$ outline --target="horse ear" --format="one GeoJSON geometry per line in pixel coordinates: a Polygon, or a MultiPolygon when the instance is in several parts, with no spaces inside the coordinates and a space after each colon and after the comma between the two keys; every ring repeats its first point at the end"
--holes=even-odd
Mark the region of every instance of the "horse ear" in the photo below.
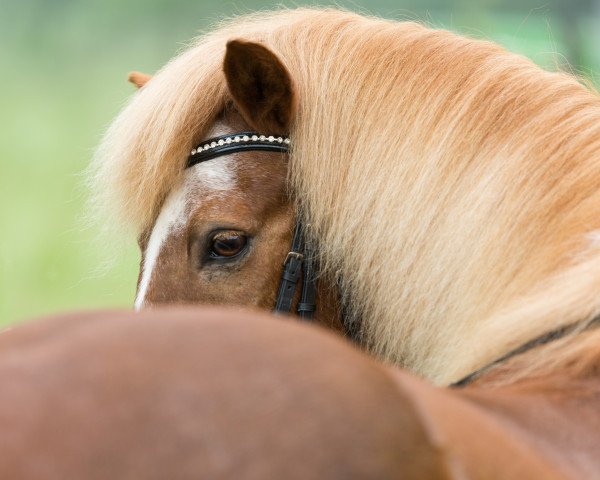
{"type": "Polygon", "coordinates": [[[257,131],[267,133],[287,133],[294,113],[295,97],[292,81],[288,71],[275,54],[263,45],[257,43],[240,40],[233,40],[228,42],[223,67],[229,90],[233,98],[235,105],[247,123],[257,131]]]}
{"type": "Polygon", "coordinates": [[[135,71],[133,71],[128,74],[128,81],[133,84],[138,88],[142,88],[152,77],[150,75],[135,71]]]}

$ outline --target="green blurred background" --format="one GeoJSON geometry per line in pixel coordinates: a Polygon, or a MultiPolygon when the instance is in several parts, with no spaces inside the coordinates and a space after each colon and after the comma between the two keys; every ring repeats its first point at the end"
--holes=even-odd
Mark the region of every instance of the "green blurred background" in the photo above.
{"type": "MultiPolygon", "coordinates": [[[[276,6],[276,2],[195,0],[89,0],[0,0],[0,269],[0,324],[4,325],[36,315],[69,309],[132,305],[139,258],[134,238],[102,245],[97,241],[98,227],[85,225],[85,191],[82,174],[104,129],[134,90],[125,80],[128,70],[154,72],[200,31],[221,17],[276,6]]],[[[547,69],[566,68],[596,82],[600,64],[600,0],[572,1],[512,1],[358,0],[337,2],[339,6],[396,19],[417,19],[473,36],[496,40],[515,52],[524,53],[547,69]]],[[[287,6],[306,5],[302,1],[282,3],[287,6]]]]}

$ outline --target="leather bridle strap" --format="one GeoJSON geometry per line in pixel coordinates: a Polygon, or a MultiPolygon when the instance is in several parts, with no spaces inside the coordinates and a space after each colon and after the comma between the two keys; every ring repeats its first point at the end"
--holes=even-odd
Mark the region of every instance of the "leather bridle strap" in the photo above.
{"type": "MultiPolygon", "coordinates": [[[[303,276],[302,288],[297,310],[301,318],[307,320],[311,320],[316,309],[316,277],[311,260],[306,250],[303,225],[298,221],[294,232],[291,249],[283,263],[284,267],[274,309],[275,313],[290,313],[293,301],[296,295],[298,283],[303,276]]],[[[264,135],[251,131],[246,131],[220,136],[206,140],[192,150],[187,162],[186,168],[225,155],[246,151],[269,151],[285,153],[289,151],[290,139],[282,135],[264,135]]]]}
{"type": "Polygon", "coordinates": [[[313,263],[305,243],[305,235],[302,224],[298,222],[294,232],[291,250],[287,255],[284,264],[284,268],[277,297],[274,311],[277,313],[289,313],[295,296],[297,291],[297,286],[302,275],[303,279],[300,299],[297,305],[297,312],[303,320],[311,320],[316,309],[316,277],[312,267],[313,263]]]}
{"type": "Polygon", "coordinates": [[[234,153],[246,151],[269,151],[285,153],[289,152],[290,139],[282,135],[262,135],[252,131],[246,131],[215,137],[204,141],[191,151],[186,167],[189,168],[197,164],[222,156],[234,153]]]}
{"type": "Polygon", "coordinates": [[[287,255],[282,266],[284,267],[278,292],[274,311],[280,313],[289,313],[297,290],[297,286],[302,274],[302,267],[304,263],[304,243],[302,225],[298,222],[295,229],[292,242],[291,250],[287,255]]]}
{"type": "Polygon", "coordinates": [[[305,244],[305,256],[303,264],[303,282],[300,300],[297,306],[297,310],[300,316],[304,320],[311,320],[316,310],[317,282],[316,273],[314,269],[315,261],[311,254],[311,250],[305,244]]]}
{"type": "Polygon", "coordinates": [[[460,387],[468,385],[493,368],[516,356],[523,354],[539,346],[545,345],[579,331],[583,331],[600,326],[600,314],[582,326],[581,322],[569,325],[552,330],[523,344],[516,348],[501,356],[492,362],[451,384],[450,387],[460,387]]]}

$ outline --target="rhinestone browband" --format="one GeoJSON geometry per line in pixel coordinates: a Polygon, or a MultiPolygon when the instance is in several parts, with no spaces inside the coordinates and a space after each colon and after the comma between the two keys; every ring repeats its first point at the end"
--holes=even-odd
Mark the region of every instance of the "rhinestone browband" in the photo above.
{"type": "Polygon", "coordinates": [[[252,131],[248,131],[216,137],[203,141],[200,145],[193,149],[190,154],[187,165],[188,168],[199,163],[224,155],[235,152],[256,150],[282,152],[288,152],[290,144],[290,138],[280,135],[263,135],[252,131]]]}

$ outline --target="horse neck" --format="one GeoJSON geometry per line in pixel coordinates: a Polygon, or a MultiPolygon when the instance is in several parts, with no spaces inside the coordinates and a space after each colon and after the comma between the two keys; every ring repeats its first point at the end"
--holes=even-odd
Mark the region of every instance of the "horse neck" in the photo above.
{"type": "Polygon", "coordinates": [[[598,348],[600,340],[600,330],[594,329],[560,339],[510,359],[476,380],[470,385],[455,392],[495,420],[498,430],[514,431],[516,427],[520,432],[520,438],[525,440],[551,462],[557,462],[556,467],[562,466],[576,478],[586,478],[594,475],[598,470],[597,446],[600,439],[600,426],[597,405],[600,388],[600,352],[598,348]]]}
{"type": "MultiPolygon", "coordinates": [[[[432,243],[431,252],[414,282],[424,286],[434,305],[428,305],[420,314],[431,315],[438,325],[445,325],[461,338],[447,344],[448,349],[439,357],[437,368],[456,378],[477,368],[523,343],[550,330],[576,322],[587,320],[600,312],[600,259],[597,236],[600,220],[596,213],[600,207],[600,195],[594,179],[599,178],[600,156],[588,150],[585,155],[572,154],[568,151],[547,157],[523,154],[512,158],[515,168],[489,172],[487,178],[470,189],[463,183],[458,190],[466,192],[465,199],[451,209],[446,226],[448,231],[438,230],[444,240],[441,246],[439,237],[432,243]],[[428,283],[422,272],[438,272],[428,283]],[[457,359],[449,365],[443,361],[449,356],[457,359]]],[[[506,164],[510,159],[496,158],[493,163],[506,164]]],[[[584,146],[588,140],[579,138],[584,146]]]]}
{"type": "MultiPolygon", "coordinates": [[[[598,139],[574,133],[568,144],[548,155],[546,149],[524,148],[519,152],[500,152],[483,168],[476,166],[463,169],[463,177],[452,185],[452,193],[444,183],[432,187],[441,197],[423,209],[431,223],[425,228],[415,223],[408,232],[419,232],[412,270],[407,268],[405,297],[414,321],[412,352],[419,351],[419,344],[429,347],[428,359],[410,355],[408,359],[425,372],[435,372],[444,382],[470,372],[523,343],[550,330],[572,323],[586,320],[600,312],[600,259],[597,236],[600,226],[600,190],[596,179],[600,178],[600,155],[588,146],[598,139]]],[[[556,135],[564,142],[564,133],[557,131],[556,135]]]]}

